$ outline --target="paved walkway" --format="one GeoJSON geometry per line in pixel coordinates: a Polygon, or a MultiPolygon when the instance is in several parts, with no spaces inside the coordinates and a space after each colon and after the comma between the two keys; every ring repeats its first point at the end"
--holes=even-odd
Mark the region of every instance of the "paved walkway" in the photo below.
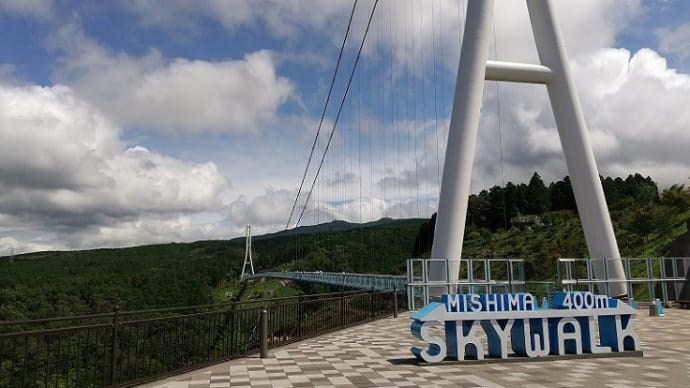
{"type": "Polygon", "coordinates": [[[168,388],[263,387],[445,387],[477,386],[488,387],[646,387],[690,387],[690,310],[666,309],[666,317],[650,317],[641,309],[634,326],[641,341],[643,357],[618,357],[557,360],[480,363],[448,363],[429,365],[413,363],[409,347],[422,344],[409,335],[410,320],[407,314],[396,319],[388,318],[280,348],[271,349],[267,359],[253,358],[238,359],[145,385],[149,387],[168,388]]]}

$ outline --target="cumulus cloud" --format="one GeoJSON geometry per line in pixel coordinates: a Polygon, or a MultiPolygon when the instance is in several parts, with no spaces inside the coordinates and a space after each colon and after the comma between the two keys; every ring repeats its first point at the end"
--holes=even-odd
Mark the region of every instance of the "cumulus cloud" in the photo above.
{"type": "Polygon", "coordinates": [[[285,38],[295,37],[298,33],[313,30],[327,30],[335,19],[342,21],[352,4],[349,0],[336,0],[315,2],[306,0],[289,1],[271,0],[237,0],[233,1],[215,0],[203,0],[192,2],[181,0],[166,1],[165,6],[161,6],[160,2],[156,0],[134,0],[123,3],[131,12],[138,16],[142,25],[151,27],[174,28],[185,27],[192,30],[197,23],[203,23],[209,19],[218,22],[227,30],[231,32],[244,25],[248,25],[261,21],[274,36],[285,38]]]}
{"type": "Polygon", "coordinates": [[[55,249],[55,246],[32,242],[23,242],[15,239],[14,237],[5,236],[0,238],[0,255],[5,256],[10,256],[14,254],[18,254],[26,252],[37,251],[42,251],[46,250],[55,249]]]}
{"type": "MultiPolygon", "coordinates": [[[[436,71],[445,71],[454,74],[457,70],[461,36],[464,28],[467,2],[454,0],[435,0],[427,2],[410,0],[379,3],[365,51],[369,56],[381,56],[377,48],[390,52],[397,67],[394,72],[399,76],[404,69],[420,77],[428,76],[429,67],[436,65],[436,71]]],[[[569,54],[575,57],[613,44],[618,33],[641,13],[641,4],[639,0],[586,0],[575,2],[564,1],[552,2],[569,54]]],[[[491,56],[497,55],[500,60],[536,63],[538,60],[527,9],[523,0],[503,0],[495,3],[495,45],[492,44],[491,56]]],[[[367,15],[363,13],[356,19],[357,43],[363,31],[367,15]]],[[[360,8],[371,8],[369,4],[360,8]]]]}
{"type": "Polygon", "coordinates": [[[241,197],[232,202],[229,207],[229,218],[237,225],[242,225],[249,224],[260,228],[284,226],[288,218],[290,209],[289,206],[294,198],[294,193],[287,190],[275,190],[269,187],[264,194],[255,197],[251,199],[241,197]]]}
{"type": "MultiPolygon", "coordinates": [[[[216,21],[231,33],[241,27],[262,23],[274,37],[296,39],[305,34],[323,33],[340,42],[352,4],[351,0],[317,1],[242,0],[230,2],[214,0],[205,0],[192,3],[179,0],[168,1],[164,7],[154,0],[124,2],[130,11],[139,17],[140,23],[149,27],[176,28],[184,27],[191,28],[208,20],[216,21]]],[[[390,51],[395,61],[409,71],[423,73],[421,61],[426,60],[430,64],[432,54],[438,56],[438,65],[451,72],[456,71],[461,31],[464,25],[466,1],[450,0],[434,0],[427,2],[406,0],[379,3],[364,52],[370,55],[378,55],[376,47],[390,51]]],[[[641,12],[640,0],[585,0],[576,2],[554,2],[569,51],[574,55],[613,44],[617,33],[641,12]],[[583,34],[583,26],[587,26],[587,32],[583,34]]],[[[496,29],[500,58],[512,60],[537,60],[526,8],[522,0],[504,0],[496,4],[496,29]]],[[[351,44],[353,48],[359,44],[374,1],[360,1],[353,22],[351,44]]]]}
{"type": "MultiPolygon", "coordinates": [[[[690,145],[690,136],[687,123],[690,122],[690,114],[686,107],[690,105],[690,75],[677,73],[674,69],[668,68],[664,59],[652,50],[643,49],[630,56],[628,63],[612,63],[611,66],[623,66],[628,69],[625,80],[616,92],[597,101],[599,106],[590,113],[593,126],[613,136],[619,142],[617,146],[598,155],[604,163],[627,161],[643,162],[649,166],[644,170],[657,170],[652,176],[662,175],[665,164],[681,162],[690,165],[690,159],[686,151],[690,145]]],[[[666,181],[665,184],[682,183],[677,181],[666,181]]]]}
{"type": "Polygon", "coordinates": [[[79,28],[73,25],[68,25],[60,30],[53,42],[54,46],[64,51],[62,65],[56,75],[58,81],[69,85],[77,91],[79,95],[100,109],[122,126],[151,129],[166,133],[225,132],[239,133],[256,132],[275,119],[278,107],[290,97],[294,87],[288,79],[277,75],[271,52],[259,51],[246,54],[243,59],[218,61],[190,60],[179,58],[167,61],[156,49],[141,57],[131,56],[125,53],[114,53],[85,36],[79,28]]]}
{"type": "Polygon", "coordinates": [[[20,15],[25,15],[43,19],[50,17],[52,14],[52,0],[2,0],[0,3],[0,11],[8,12],[20,15]]]}
{"type": "Polygon", "coordinates": [[[205,223],[200,223],[195,220],[196,217],[182,214],[174,215],[148,213],[130,220],[124,219],[101,225],[89,225],[80,232],[65,236],[70,246],[87,247],[114,247],[138,245],[157,243],[168,243],[172,241],[192,241],[225,238],[230,237],[230,228],[216,221],[205,223]]]}
{"type": "MultiPolygon", "coordinates": [[[[685,107],[690,106],[690,75],[681,73],[669,67],[663,57],[653,50],[643,49],[633,54],[624,49],[609,48],[598,50],[572,60],[573,72],[599,169],[601,175],[624,176],[637,172],[649,175],[664,186],[685,182],[686,176],[679,166],[690,167],[690,158],[685,150],[690,149],[690,137],[687,124],[690,120],[690,113],[685,107]]],[[[545,180],[559,179],[567,173],[557,130],[544,88],[534,87],[529,90],[524,87],[501,86],[501,98],[504,109],[502,113],[506,177],[520,182],[528,179],[531,172],[537,170],[545,180]]],[[[478,150],[496,148],[496,123],[483,115],[484,120],[480,132],[478,150]]],[[[489,171],[491,164],[498,165],[498,157],[485,157],[478,153],[474,177],[479,180],[483,179],[481,172],[489,171]]],[[[490,111],[495,94],[488,88],[489,96],[485,96],[486,115],[496,117],[490,111]]]]}
{"type": "MultiPolygon", "coordinates": [[[[75,248],[120,244],[124,242],[122,236],[127,232],[132,242],[150,241],[156,229],[160,232],[158,239],[188,239],[190,235],[204,234],[207,230],[182,221],[186,215],[219,210],[222,206],[218,196],[229,185],[214,163],[193,163],[169,157],[137,146],[127,147],[119,138],[119,128],[97,110],[82,100],[68,87],[59,85],[51,87],[0,85],[0,218],[4,227],[0,237],[19,230],[41,231],[45,236],[57,236],[70,242],[68,247],[75,248]],[[83,237],[94,228],[101,231],[92,238],[83,237]]],[[[17,249],[31,247],[25,240],[17,249]]]]}
{"type": "Polygon", "coordinates": [[[690,58],[690,23],[686,23],[680,25],[675,28],[662,28],[655,30],[655,34],[659,42],[659,51],[664,54],[674,56],[682,60],[690,58]]]}

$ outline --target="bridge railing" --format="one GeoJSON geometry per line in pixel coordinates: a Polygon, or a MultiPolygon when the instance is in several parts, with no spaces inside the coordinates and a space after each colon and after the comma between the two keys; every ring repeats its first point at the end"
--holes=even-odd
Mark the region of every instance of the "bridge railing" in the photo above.
{"type": "Polygon", "coordinates": [[[127,386],[259,351],[260,342],[259,323],[260,312],[265,308],[268,313],[268,329],[266,341],[269,346],[277,346],[392,314],[394,306],[404,306],[393,298],[404,299],[404,293],[355,291],[265,300],[139,311],[114,312],[105,314],[25,321],[0,322],[0,387],[83,387],[127,386]]]}
{"type": "Polygon", "coordinates": [[[407,260],[407,286],[408,310],[416,310],[426,305],[444,293],[481,293],[508,292],[524,292],[526,284],[524,280],[524,265],[522,259],[475,258],[457,259],[422,259],[415,258],[407,260]],[[444,277],[440,279],[431,279],[430,274],[430,266],[441,266],[444,277]],[[456,268],[458,272],[458,279],[452,279],[451,274],[456,268]]]}
{"type": "Polygon", "coordinates": [[[295,272],[266,272],[258,273],[252,276],[254,278],[264,278],[264,277],[325,284],[353,289],[371,290],[380,291],[388,291],[397,290],[401,292],[407,288],[407,280],[405,276],[399,275],[365,274],[341,272],[301,271],[295,272]]]}
{"type": "Polygon", "coordinates": [[[559,258],[558,263],[558,274],[560,286],[570,291],[577,290],[584,290],[609,294],[609,284],[625,282],[628,296],[636,300],[653,300],[658,298],[665,303],[677,300],[682,284],[686,281],[685,274],[690,263],[690,258],[674,257],[648,257],[646,258],[622,258],[623,266],[626,279],[608,279],[608,270],[611,259],[593,258],[559,258]],[[604,278],[597,278],[592,269],[597,266],[603,268],[604,278]]]}

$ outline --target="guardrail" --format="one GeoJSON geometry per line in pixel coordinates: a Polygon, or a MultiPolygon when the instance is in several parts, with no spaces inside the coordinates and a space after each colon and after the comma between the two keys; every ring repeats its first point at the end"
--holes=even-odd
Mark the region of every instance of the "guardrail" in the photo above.
{"type": "Polygon", "coordinates": [[[84,387],[127,386],[234,358],[258,351],[262,342],[272,347],[296,341],[392,314],[404,293],[355,291],[256,301],[125,312],[116,311],[106,314],[24,321],[0,322],[0,387],[84,387]],[[262,309],[267,312],[266,337],[261,341],[259,324],[262,309]]]}
{"type": "Polygon", "coordinates": [[[523,259],[474,258],[460,259],[422,259],[414,258],[407,260],[407,284],[408,310],[416,310],[426,305],[444,293],[466,293],[525,292],[524,268],[523,259]],[[442,268],[441,274],[445,274],[443,279],[430,279],[430,269],[433,265],[442,268]],[[458,274],[458,278],[454,280],[451,274],[455,270],[458,274]]]}
{"type": "Polygon", "coordinates": [[[329,272],[315,271],[313,272],[303,271],[297,272],[268,272],[258,273],[248,278],[273,278],[316,283],[331,285],[355,289],[380,291],[405,290],[407,286],[406,276],[398,275],[364,274],[357,273],[335,272],[329,272]]]}
{"type": "Polygon", "coordinates": [[[686,280],[685,275],[686,267],[690,262],[690,258],[676,257],[648,257],[642,258],[604,259],[598,258],[559,258],[558,274],[561,286],[569,291],[578,290],[585,290],[609,294],[610,283],[625,283],[629,297],[638,300],[648,300],[652,301],[657,298],[666,303],[672,300],[677,300],[682,285],[686,280]],[[626,279],[608,279],[609,262],[613,260],[622,260],[626,279]],[[596,277],[593,270],[594,266],[600,266],[603,270],[604,275],[602,279],[596,277]]]}

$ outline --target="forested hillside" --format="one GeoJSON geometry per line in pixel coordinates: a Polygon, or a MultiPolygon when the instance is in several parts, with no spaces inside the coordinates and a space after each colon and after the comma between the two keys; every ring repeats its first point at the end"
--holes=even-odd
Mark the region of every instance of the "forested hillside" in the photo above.
{"type": "MultiPolygon", "coordinates": [[[[569,178],[545,185],[538,173],[534,173],[529,183],[516,185],[509,182],[504,188],[496,186],[469,197],[469,201],[463,255],[470,257],[513,257],[526,259],[528,278],[544,279],[552,276],[555,267],[552,263],[559,257],[587,257],[588,253],[569,178]]],[[[653,179],[636,174],[625,178],[602,178],[602,183],[609,208],[621,255],[625,257],[641,257],[666,255],[670,243],[687,230],[686,222],[690,217],[690,190],[682,185],[676,185],[660,191],[653,179]]],[[[420,229],[414,248],[415,256],[422,255],[430,249],[433,232],[433,222],[426,222],[420,229]]]]}
{"type": "MultiPolygon", "coordinates": [[[[229,295],[237,296],[240,288],[238,280],[244,256],[244,237],[228,241],[210,241],[66,252],[43,252],[0,258],[0,320],[46,317],[111,311],[115,305],[127,310],[178,306],[228,300],[229,295]]],[[[528,279],[543,280],[552,278],[557,257],[587,257],[587,251],[568,178],[546,185],[536,172],[528,184],[507,184],[505,188],[495,187],[470,197],[463,255],[467,257],[510,257],[526,259],[528,279]]],[[[428,255],[434,223],[420,219],[384,220],[360,225],[339,221],[253,238],[255,264],[259,270],[313,270],[404,274],[406,258],[428,255]]],[[[671,241],[686,231],[685,221],[690,217],[690,190],[678,185],[659,191],[654,180],[636,174],[626,178],[602,179],[622,256],[637,257],[665,255],[671,241]]],[[[253,285],[242,294],[246,297],[261,298],[299,292],[279,281],[253,285]]]]}

